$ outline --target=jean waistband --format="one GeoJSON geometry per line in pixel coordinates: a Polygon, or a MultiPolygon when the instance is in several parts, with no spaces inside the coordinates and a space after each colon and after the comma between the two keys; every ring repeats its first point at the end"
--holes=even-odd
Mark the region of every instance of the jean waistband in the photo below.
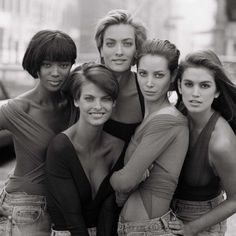
{"type": "Polygon", "coordinates": [[[122,230],[127,229],[134,227],[140,227],[145,228],[145,229],[147,232],[156,230],[167,229],[169,228],[168,223],[171,219],[176,218],[176,216],[171,210],[167,212],[167,213],[160,217],[146,220],[142,220],[133,222],[124,222],[123,217],[120,216],[119,219],[118,226],[118,230],[122,230]]]}
{"type": "Polygon", "coordinates": [[[4,201],[4,203],[14,205],[24,205],[28,204],[36,206],[41,206],[44,210],[46,207],[46,198],[45,196],[37,195],[30,195],[26,193],[22,192],[7,193],[4,187],[0,195],[0,206],[4,201]]]}
{"type": "Polygon", "coordinates": [[[196,201],[186,200],[175,198],[172,200],[172,202],[175,206],[175,204],[180,204],[192,206],[197,206],[201,207],[202,205],[202,207],[207,206],[214,207],[218,205],[218,204],[224,200],[224,196],[222,192],[221,194],[220,194],[216,197],[212,199],[204,201],[196,201]]]}

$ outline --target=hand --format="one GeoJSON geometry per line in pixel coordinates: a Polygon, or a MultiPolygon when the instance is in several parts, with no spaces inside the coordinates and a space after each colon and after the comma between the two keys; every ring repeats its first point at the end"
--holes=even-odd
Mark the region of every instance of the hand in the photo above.
{"type": "Polygon", "coordinates": [[[117,205],[120,207],[122,207],[128,198],[129,197],[129,193],[127,193],[115,192],[116,200],[117,205]]]}
{"type": "Polygon", "coordinates": [[[194,236],[194,234],[191,230],[189,226],[188,228],[188,225],[183,223],[180,219],[175,219],[177,220],[173,220],[169,222],[169,228],[171,229],[172,233],[176,235],[189,236],[194,236]]]}
{"type": "Polygon", "coordinates": [[[144,182],[150,175],[151,169],[153,168],[153,164],[151,164],[151,166],[145,171],[141,180],[141,182],[144,182]]]}

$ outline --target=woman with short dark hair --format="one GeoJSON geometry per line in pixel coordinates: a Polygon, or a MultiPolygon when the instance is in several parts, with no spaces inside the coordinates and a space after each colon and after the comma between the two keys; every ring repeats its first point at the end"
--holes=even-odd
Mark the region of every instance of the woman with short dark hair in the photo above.
{"type": "Polygon", "coordinates": [[[14,236],[31,235],[46,236],[50,235],[51,222],[47,212],[45,183],[45,167],[46,151],[49,141],[58,133],[67,128],[75,122],[77,118],[77,111],[74,106],[72,99],[61,90],[63,85],[67,79],[72,65],[75,61],[76,57],[76,46],[72,39],[66,34],[60,31],[42,30],[35,34],[31,40],[26,50],[23,60],[23,68],[29,72],[32,77],[39,80],[36,86],[31,90],[13,99],[10,99],[7,104],[1,106],[0,111],[0,129],[6,129],[12,133],[15,148],[16,158],[16,165],[13,173],[9,178],[0,196],[1,216],[0,235],[7,235],[9,231],[14,236]]]}

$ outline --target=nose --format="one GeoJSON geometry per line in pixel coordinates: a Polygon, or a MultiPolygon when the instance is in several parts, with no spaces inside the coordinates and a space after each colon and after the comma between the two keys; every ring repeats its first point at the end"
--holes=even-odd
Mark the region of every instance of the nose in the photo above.
{"type": "Polygon", "coordinates": [[[154,86],[152,77],[150,76],[149,75],[146,85],[148,87],[153,87],[154,86]]]}
{"type": "Polygon", "coordinates": [[[52,76],[56,77],[59,76],[59,67],[57,65],[53,65],[52,67],[52,71],[51,72],[52,76]]]}
{"type": "Polygon", "coordinates": [[[118,43],[116,49],[116,55],[120,56],[123,55],[123,49],[122,45],[118,43]]]}
{"type": "Polygon", "coordinates": [[[193,87],[192,96],[197,97],[199,96],[199,90],[198,86],[195,86],[193,87]]]}
{"type": "Polygon", "coordinates": [[[99,110],[100,109],[102,108],[101,101],[102,100],[98,99],[95,101],[95,108],[99,110]]]}

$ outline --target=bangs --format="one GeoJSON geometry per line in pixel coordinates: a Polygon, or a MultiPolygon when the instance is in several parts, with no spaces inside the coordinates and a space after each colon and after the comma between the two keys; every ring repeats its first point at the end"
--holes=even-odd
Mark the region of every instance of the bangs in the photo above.
{"type": "Polygon", "coordinates": [[[64,62],[70,62],[73,64],[75,60],[76,56],[75,51],[76,50],[72,44],[68,43],[68,40],[61,38],[55,38],[51,41],[48,41],[44,46],[40,52],[39,59],[42,63],[43,60],[55,61],[64,62]]]}

